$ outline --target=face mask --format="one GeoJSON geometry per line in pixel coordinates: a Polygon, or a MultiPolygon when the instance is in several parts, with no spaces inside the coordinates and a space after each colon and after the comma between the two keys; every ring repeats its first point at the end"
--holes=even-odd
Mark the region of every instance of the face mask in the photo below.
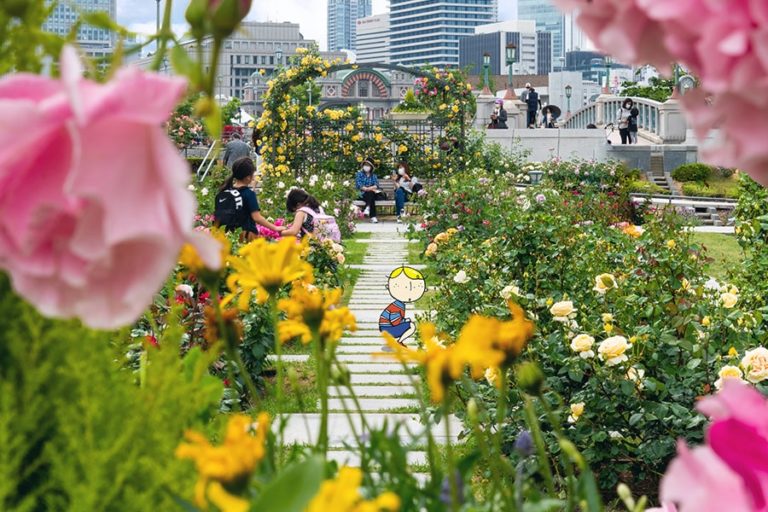
{"type": "Polygon", "coordinates": [[[362,167],[365,172],[369,172],[371,171],[371,167],[367,165],[366,165],[362,167]]]}
{"type": "Polygon", "coordinates": [[[403,175],[405,174],[405,169],[401,167],[399,168],[398,169],[398,174],[402,176],[403,175]]]}

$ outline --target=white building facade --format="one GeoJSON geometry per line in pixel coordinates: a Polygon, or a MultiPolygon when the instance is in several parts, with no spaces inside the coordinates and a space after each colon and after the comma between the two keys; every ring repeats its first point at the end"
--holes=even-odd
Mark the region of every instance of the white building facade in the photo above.
{"type": "Polygon", "coordinates": [[[390,63],[390,29],[389,14],[379,14],[356,20],[356,30],[357,50],[356,52],[357,62],[364,63],[390,63]]]}

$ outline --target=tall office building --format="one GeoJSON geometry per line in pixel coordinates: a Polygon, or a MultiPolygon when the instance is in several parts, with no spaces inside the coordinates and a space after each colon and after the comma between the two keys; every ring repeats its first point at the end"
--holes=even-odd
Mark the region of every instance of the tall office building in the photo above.
{"type": "Polygon", "coordinates": [[[390,29],[389,14],[380,14],[358,19],[356,25],[357,49],[356,54],[357,62],[364,63],[389,63],[390,29]]]}
{"type": "Polygon", "coordinates": [[[338,51],[344,49],[356,51],[356,26],[357,20],[371,15],[372,11],[372,0],[328,0],[328,15],[327,20],[328,42],[328,51],[338,51]]]}
{"type": "MultiPolygon", "coordinates": [[[[62,36],[67,36],[79,17],[78,12],[87,12],[102,11],[107,13],[112,19],[116,18],[116,0],[73,0],[65,2],[58,2],[43,26],[43,30],[62,36]]],[[[94,57],[103,57],[112,53],[115,41],[114,34],[107,30],[88,25],[84,25],[78,30],[77,41],[87,55],[94,57]]],[[[46,0],[46,4],[50,5],[53,0],[46,0]]]]}
{"type": "Polygon", "coordinates": [[[496,22],[498,15],[498,0],[477,0],[457,2],[448,2],[444,0],[390,0],[390,62],[407,65],[430,65],[442,67],[459,65],[459,38],[474,34],[474,26],[496,22]]]}
{"type": "Polygon", "coordinates": [[[563,13],[554,6],[550,0],[518,0],[518,17],[522,20],[532,20],[536,22],[536,30],[543,31],[552,33],[552,51],[553,69],[560,70],[564,65],[566,39],[565,18],[563,13]]]}
{"type": "Polygon", "coordinates": [[[551,34],[547,32],[537,32],[535,21],[507,21],[479,26],[475,28],[475,35],[460,38],[460,68],[470,66],[469,74],[480,75],[482,71],[483,56],[487,53],[490,57],[490,64],[489,73],[493,75],[505,75],[508,71],[506,60],[506,46],[513,43],[516,47],[516,56],[513,68],[514,74],[536,75],[534,74],[546,75],[551,70],[551,34]]]}

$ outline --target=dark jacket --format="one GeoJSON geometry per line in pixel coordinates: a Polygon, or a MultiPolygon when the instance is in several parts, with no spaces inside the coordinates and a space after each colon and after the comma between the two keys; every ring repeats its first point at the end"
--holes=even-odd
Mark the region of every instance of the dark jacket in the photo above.
{"type": "Polygon", "coordinates": [[[250,156],[251,150],[248,144],[239,139],[233,139],[226,144],[223,156],[224,165],[230,168],[235,161],[241,158],[250,156]]]}
{"type": "Polygon", "coordinates": [[[541,104],[538,93],[535,91],[530,91],[527,96],[526,102],[529,111],[536,111],[541,108],[541,104]]]}
{"type": "Polygon", "coordinates": [[[497,119],[497,124],[496,128],[501,129],[508,129],[507,122],[507,113],[503,106],[500,109],[497,119]]]}

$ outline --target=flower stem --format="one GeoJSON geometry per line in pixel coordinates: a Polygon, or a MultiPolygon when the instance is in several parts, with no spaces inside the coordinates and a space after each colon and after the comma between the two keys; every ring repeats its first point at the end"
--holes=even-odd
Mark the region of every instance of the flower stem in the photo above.
{"type": "Polygon", "coordinates": [[[320,399],[321,410],[320,425],[318,436],[317,447],[325,459],[328,447],[328,361],[326,353],[318,333],[313,332],[313,338],[312,342],[314,346],[316,369],[320,399]]]}
{"type": "Polygon", "coordinates": [[[277,382],[276,393],[276,418],[280,426],[279,433],[277,437],[277,441],[278,453],[282,453],[284,424],[283,423],[283,402],[284,380],[282,358],[282,346],[279,338],[278,329],[278,321],[277,298],[271,295],[269,301],[269,306],[274,333],[274,339],[276,359],[276,378],[277,382]]]}
{"type": "Polygon", "coordinates": [[[546,448],[537,417],[533,402],[530,397],[525,396],[525,403],[524,407],[528,424],[537,449],[540,469],[542,475],[545,481],[550,496],[555,497],[555,489],[554,482],[549,462],[546,448]]]}
{"type": "Polygon", "coordinates": [[[449,392],[445,392],[443,420],[445,425],[447,464],[447,476],[449,480],[450,493],[451,497],[451,510],[454,512],[458,511],[459,506],[458,493],[456,478],[455,460],[454,459],[452,443],[451,444],[450,427],[449,414],[451,401],[449,392]]]}
{"type": "Polygon", "coordinates": [[[513,506],[510,496],[503,484],[505,474],[504,461],[502,452],[503,438],[503,425],[506,419],[507,403],[507,395],[509,391],[508,376],[508,371],[504,368],[499,368],[499,385],[496,415],[496,432],[493,438],[493,445],[497,455],[493,458],[496,471],[494,482],[494,496],[498,485],[503,498],[507,502],[508,510],[513,506]]]}

